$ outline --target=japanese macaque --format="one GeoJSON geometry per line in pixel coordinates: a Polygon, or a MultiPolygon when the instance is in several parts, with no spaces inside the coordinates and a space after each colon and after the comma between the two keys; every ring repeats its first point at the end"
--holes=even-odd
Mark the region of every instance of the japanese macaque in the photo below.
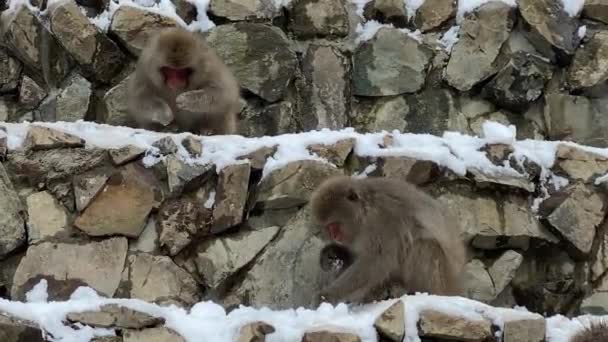
{"type": "Polygon", "coordinates": [[[594,322],[590,324],[581,330],[570,339],[570,342],[591,342],[608,341],[608,321],[602,320],[603,321],[594,322]]]}
{"type": "Polygon", "coordinates": [[[159,130],[174,122],[180,130],[200,134],[232,134],[236,132],[237,116],[241,108],[240,97],[240,90],[237,80],[215,52],[201,38],[182,28],[168,28],[152,37],[140,55],[135,71],[128,83],[128,112],[137,127],[152,130],[159,130]]]}
{"type": "Polygon", "coordinates": [[[370,294],[385,286],[393,286],[396,281],[407,293],[424,292],[440,295],[462,295],[463,270],[466,260],[466,247],[460,236],[460,227],[442,204],[413,185],[400,180],[376,177],[356,179],[346,176],[337,176],[324,181],[314,192],[311,199],[312,218],[316,226],[322,227],[322,237],[332,242],[324,253],[347,256],[346,267],[335,280],[321,291],[321,299],[333,303],[343,302],[362,303],[369,300],[370,294]],[[345,251],[339,252],[335,244],[344,247],[345,251]]]}

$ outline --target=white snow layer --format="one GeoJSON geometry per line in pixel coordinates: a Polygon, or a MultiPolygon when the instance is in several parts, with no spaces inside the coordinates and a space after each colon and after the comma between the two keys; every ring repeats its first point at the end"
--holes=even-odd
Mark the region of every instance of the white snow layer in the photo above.
{"type": "MultiPolygon", "coordinates": [[[[423,310],[435,310],[451,315],[473,320],[487,319],[502,330],[505,322],[524,319],[540,319],[541,315],[529,312],[525,308],[517,307],[513,309],[497,308],[475,301],[461,297],[447,297],[423,294],[418,294],[361,306],[348,306],[344,304],[332,305],[324,303],[314,310],[301,308],[284,310],[271,310],[265,307],[257,308],[241,306],[227,314],[221,306],[209,301],[197,303],[188,311],[175,305],[160,306],[135,299],[113,299],[101,297],[90,287],[78,287],[68,301],[56,302],[37,301],[24,303],[0,299],[0,311],[38,324],[51,341],[72,342],[89,342],[93,337],[104,336],[111,336],[115,333],[110,329],[93,328],[81,325],[67,326],[63,323],[68,313],[72,312],[95,311],[105,304],[115,304],[165,319],[165,326],[177,332],[189,342],[209,341],[214,342],[234,342],[241,327],[251,322],[262,321],[272,325],[275,329],[274,333],[267,335],[266,342],[283,342],[300,341],[303,334],[308,331],[324,330],[350,332],[361,337],[362,342],[376,342],[377,334],[373,325],[377,317],[390,306],[400,300],[405,302],[405,315],[406,335],[404,341],[419,342],[416,322],[423,310]]],[[[603,317],[582,316],[571,320],[560,315],[548,318],[546,332],[549,342],[567,342],[569,338],[586,324],[603,317]]],[[[30,293],[37,293],[35,297],[46,298],[46,284],[42,280],[30,293]]]]}
{"type": "Polygon", "coordinates": [[[581,11],[584,5],[585,1],[586,0],[561,0],[564,10],[569,16],[574,17],[578,16],[578,15],[581,11]]]}

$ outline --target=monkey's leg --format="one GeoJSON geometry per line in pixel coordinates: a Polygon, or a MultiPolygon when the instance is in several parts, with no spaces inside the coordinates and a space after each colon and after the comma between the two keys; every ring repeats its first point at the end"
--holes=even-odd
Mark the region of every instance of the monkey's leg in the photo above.
{"type": "Polygon", "coordinates": [[[349,267],[333,282],[324,289],[321,293],[328,301],[335,303],[338,301],[347,299],[353,302],[360,302],[365,298],[366,294],[385,280],[382,274],[383,266],[365,259],[359,258],[349,267]]]}

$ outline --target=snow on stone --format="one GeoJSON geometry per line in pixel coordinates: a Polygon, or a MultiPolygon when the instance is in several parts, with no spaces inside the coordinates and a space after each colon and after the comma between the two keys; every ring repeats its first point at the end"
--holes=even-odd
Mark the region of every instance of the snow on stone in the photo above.
{"type": "Polygon", "coordinates": [[[206,209],[210,209],[213,208],[215,202],[215,198],[216,194],[215,191],[211,191],[209,195],[209,198],[204,202],[204,206],[206,209]]]}
{"type": "Polygon", "coordinates": [[[418,9],[419,8],[424,4],[425,0],[404,0],[405,7],[407,11],[408,17],[409,18],[410,18],[414,17],[418,9]]]}
{"type": "Polygon", "coordinates": [[[586,25],[583,25],[579,27],[577,31],[577,36],[581,39],[583,39],[586,35],[587,29],[586,25]]]}
{"type": "MultiPolygon", "coordinates": [[[[457,18],[457,22],[461,21],[467,13],[472,12],[479,7],[494,0],[459,0],[458,3],[457,18]]],[[[510,6],[515,7],[517,6],[516,0],[497,0],[510,6]]],[[[567,0],[562,0],[565,1],[567,0]]]]}
{"type": "Polygon", "coordinates": [[[363,18],[363,14],[364,8],[367,3],[371,1],[372,0],[350,0],[350,3],[354,5],[356,14],[360,17],[363,18]]]}
{"type": "Polygon", "coordinates": [[[30,291],[26,293],[26,301],[31,303],[40,302],[47,302],[48,296],[47,290],[48,288],[48,283],[46,279],[41,279],[38,284],[35,285],[30,291]]]}
{"type": "Polygon", "coordinates": [[[444,47],[444,48],[447,52],[451,52],[453,46],[457,43],[459,39],[459,34],[460,28],[459,24],[451,27],[448,31],[446,31],[438,41],[439,44],[444,47]]]}
{"type": "Polygon", "coordinates": [[[578,15],[581,11],[584,5],[585,1],[586,0],[561,0],[564,10],[569,16],[574,17],[578,16],[578,15]]]}
{"type": "Polygon", "coordinates": [[[513,125],[506,126],[499,123],[492,121],[488,120],[482,123],[482,129],[483,137],[489,142],[495,144],[505,144],[510,145],[515,142],[516,132],[516,127],[513,125]]]}

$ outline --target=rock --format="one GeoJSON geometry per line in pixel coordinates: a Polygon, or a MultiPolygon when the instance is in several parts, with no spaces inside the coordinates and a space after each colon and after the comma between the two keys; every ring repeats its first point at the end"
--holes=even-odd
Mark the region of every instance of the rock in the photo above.
{"type": "Polygon", "coordinates": [[[123,61],[126,57],[115,43],[98,29],[85,15],[74,1],[65,3],[54,3],[49,8],[50,29],[62,45],[74,58],[78,63],[84,75],[93,77],[102,82],[109,83],[115,75],[116,76],[124,65],[123,61]]]}
{"type": "Polygon", "coordinates": [[[355,334],[343,332],[321,331],[316,331],[314,332],[306,332],[303,336],[301,342],[361,342],[361,338],[355,334]]]}
{"type": "Polygon", "coordinates": [[[42,150],[27,153],[21,152],[14,152],[9,154],[6,165],[9,172],[15,179],[21,179],[26,181],[30,184],[35,184],[43,182],[47,183],[56,180],[61,180],[74,175],[80,174],[104,164],[107,160],[107,151],[99,149],[69,148],[71,149],[64,149],[42,150]]]}
{"type": "Polygon", "coordinates": [[[198,287],[195,281],[190,274],[178,266],[168,256],[155,256],[143,253],[141,254],[131,255],[128,257],[125,271],[127,275],[130,286],[128,291],[130,298],[134,298],[157,303],[172,302],[176,302],[182,305],[192,305],[198,302],[200,298],[198,287]]]}
{"type": "Polygon", "coordinates": [[[584,45],[577,49],[572,62],[568,71],[568,83],[573,89],[589,88],[605,82],[608,78],[608,30],[596,32],[584,45]]]}
{"type": "Polygon", "coordinates": [[[459,39],[452,49],[451,56],[445,71],[445,80],[452,86],[461,91],[468,91],[476,84],[487,79],[496,73],[501,66],[499,56],[501,48],[509,36],[514,24],[515,16],[514,8],[500,2],[490,2],[481,6],[473,13],[466,15],[461,25],[459,39]]]}
{"type": "Polygon", "coordinates": [[[592,181],[594,177],[603,175],[608,172],[608,158],[585,150],[564,144],[559,144],[556,151],[557,164],[561,170],[562,170],[567,174],[570,179],[580,180],[586,183],[592,181]]]}
{"type": "Polygon", "coordinates": [[[7,152],[8,152],[8,139],[6,133],[0,129],[0,161],[1,161],[5,160],[7,152]]]}
{"type": "Polygon", "coordinates": [[[178,149],[177,145],[171,136],[166,136],[156,141],[152,144],[152,146],[158,148],[160,153],[160,154],[165,155],[173,154],[177,153],[178,149]]]}
{"type": "Polygon", "coordinates": [[[258,170],[262,170],[264,167],[268,158],[276,153],[277,145],[272,146],[265,146],[245,155],[238,157],[237,160],[245,160],[245,159],[249,160],[250,165],[252,169],[258,170]]]}
{"type": "Polygon", "coordinates": [[[29,195],[27,198],[28,218],[27,227],[29,244],[34,244],[59,234],[68,232],[68,218],[64,207],[47,191],[42,191],[29,195]]]}
{"type": "Polygon", "coordinates": [[[393,342],[402,342],[405,335],[405,306],[402,300],[399,300],[392,305],[379,316],[374,323],[375,328],[379,334],[393,342]]]}
{"type": "Polygon", "coordinates": [[[128,83],[131,76],[130,75],[108,90],[103,97],[103,102],[107,111],[106,117],[102,118],[103,122],[111,125],[122,126],[128,126],[132,123],[128,113],[127,100],[128,94],[128,83]]]}
{"type": "Polygon", "coordinates": [[[318,37],[343,37],[348,35],[350,28],[349,17],[344,0],[295,0],[289,10],[289,16],[290,20],[288,26],[295,36],[302,39],[318,37]]]}
{"type": "Polygon", "coordinates": [[[151,35],[165,28],[177,27],[178,23],[170,18],[147,10],[131,6],[122,6],[114,13],[109,30],[110,34],[115,35],[125,48],[135,55],[138,56],[146,44],[151,35]]]}
{"type": "Polygon", "coordinates": [[[496,259],[488,271],[493,282],[496,295],[500,294],[509,284],[515,275],[522,263],[524,258],[520,253],[512,250],[509,250],[504,252],[501,256],[496,259]]]}
{"type": "Polygon", "coordinates": [[[152,217],[150,217],[144,229],[136,241],[132,242],[129,247],[129,251],[136,251],[155,254],[153,253],[158,252],[160,247],[159,242],[159,235],[156,228],[156,220],[152,217]]]}
{"type": "Polygon", "coordinates": [[[11,24],[6,26],[2,39],[4,46],[8,47],[12,53],[41,79],[44,79],[51,87],[56,86],[67,76],[72,68],[72,63],[71,59],[65,50],[57,41],[41,22],[28,6],[17,7],[11,24]],[[47,66],[43,76],[43,65],[47,66]]]}
{"type": "Polygon", "coordinates": [[[373,132],[388,131],[397,130],[401,132],[406,132],[408,123],[405,119],[410,112],[410,108],[406,100],[402,95],[397,97],[379,97],[370,108],[361,108],[355,116],[354,120],[367,116],[369,116],[370,119],[360,123],[357,127],[360,131],[373,132]]]}
{"type": "Polygon", "coordinates": [[[583,300],[580,306],[580,310],[581,314],[586,315],[591,315],[602,316],[608,314],[608,292],[596,292],[583,299],[583,300]]]}
{"type": "Polygon", "coordinates": [[[192,3],[186,0],[173,0],[172,2],[175,6],[176,10],[176,14],[188,25],[192,23],[193,21],[197,19],[198,12],[196,6],[192,3]]]}
{"type": "Polygon", "coordinates": [[[89,286],[104,296],[112,297],[118,287],[125,262],[128,244],[127,238],[115,237],[96,242],[70,243],[44,242],[29,247],[16,271],[11,290],[11,298],[18,300],[23,300],[26,293],[42,278],[46,279],[48,283],[49,300],[66,300],[78,286],[89,286]]]}
{"type": "Polygon", "coordinates": [[[535,184],[529,180],[529,179],[526,175],[522,175],[498,174],[485,173],[484,171],[475,169],[471,169],[470,172],[474,179],[476,183],[481,184],[487,183],[492,184],[499,184],[512,187],[522,189],[532,194],[535,190],[535,184]]]}
{"type": "Polygon", "coordinates": [[[527,37],[535,48],[545,56],[554,60],[555,58],[573,54],[579,42],[577,35],[578,25],[576,18],[569,16],[565,11],[562,2],[550,0],[523,0],[518,3],[519,13],[523,19],[524,27],[528,33],[527,37]]]}
{"type": "Polygon", "coordinates": [[[546,323],[545,319],[541,317],[537,319],[529,319],[507,320],[504,322],[503,333],[503,342],[540,342],[545,341],[546,323]]]}
{"type": "Polygon", "coordinates": [[[254,23],[237,23],[233,24],[221,25],[212,30],[207,38],[208,43],[216,50],[218,54],[233,71],[241,86],[269,102],[275,102],[284,97],[288,85],[294,76],[297,64],[297,58],[286,35],[279,28],[270,25],[254,23]]]}
{"type": "Polygon", "coordinates": [[[457,6],[455,1],[433,0],[426,0],[417,10],[414,18],[414,22],[417,28],[424,32],[437,28],[445,23],[456,15],[457,6]]]}
{"type": "Polygon", "coordinates": [[[356,50],[353,57],[353,94],[361,96],[385,96],[417,92],[424,85],[426,73],[432,57],[432,51],[414,38],[394,28],[381,28],[371,40],[363,42],[356,50]],[[404,56],[398,59],[393,56],[404,56]]]}
{"type": "Polygon", "coordinates": [[[74,147],[83,147],[85,143],[84,140],[74,135],[50,128],[36,125],[30,125],[24,142],[24,148],[27,150],[43,150],[74,147]]]}
{"type": "Polygon", "coordinates": [[[608,3],[604,0],[586,0],[584,4],[583,10],[582,12],[583,16],[608,24],[608,3]]]}
{"type": "Polygon", "coordinates": [[[217,288],[228,278],[253,260],[279,232],[279,227],[270,227],[256,231],[243,231],[229,236],[206,241],[196,246],[196,249],[193,255],[193,261],[204,284],[211,288],[217,288]]]}
{"type": "Polygon", "coordinates": [[[154,317],[146,313],[138,311],[114,304],[105,304],[97,311],[87,311],[67,314],[67,319],[72,322],[77,322],[94,327],[112,328],[129,329],[139,329],[164,324],[164,319],[159,317],[154,317]]]}
{"type": "Polygon", "coordinates": [[[439,169],[438,165],[431,161],[417,160],[404,157],[384,157],[380,159],[380,168],[383,176],[386,177],[401,179],[414,184],[419,185],[425,184],[436,178],[439,173],[439,169]]]}
{"type": "Polygon", "coordinates": [[[279,10],[273,1],[265,0],[211,0],[209,6],[209,10],[213,15],[235,21],[258,19],[271,19],[279,15],[279,10]]]}
{"type": "Polygon", "coordinates": [[[213,209],[213,223],[210,231],[215,234],[221,232],[242,222],[243,216],[248,195],[248,188],[251,170],[249,164],[235,164],[224,167],[219,173],[219,177],[216,190],[215,201],[215,205],[213,209]]]}
{"type": "Polygon", "coordinates": [[[244,274],[244,278],[238,287],[234,289],[232,295],[236,297],[242,302],[250,306],[259,307],[266,306],[272,309],[284,309],[296,307],[316,308],[320,304],[317,295],[322,287],[331,279],[332,271],[324,271],[319,262],[319,256],[324,243],[310,227],[310,207],[306,206],[287,223],[278,237],[268,245],[251,266],[248,272],[244,274]],[[279,273],[275,270],[284,270],[279,273]]]}
{"type": "Polygon", "coordinates": [[[265,341],[265,336],[274,332],[275,332],[275,328],[272,326],[264,322],[259,321],[251,323],[245,325],[240,328],[238,337],[236,342],[261,342],[265,341]]]}
{"type": "Polygon", "coordinates": [[[201,156],[203,152],[203,148],[201,140],[196,138],[192,136],[187,136],[189,137],[184,138],[181,143],[182,145],[191,156],[196,158],[197,157],[201,156]]]}
{"type": "MultiPolygon", "coordinates": [[[[344,128],[347,124],[347,116],[350,108],[349,103],[351,98],[350,73],[350,60],[335,47],[312,44],[307,50],[302,63],[304,82],[301,98],[309,109],[302,118],[302,124],[305,130],[322,129],[320,128],[339,129],[344,128]]],[[[329,0],[337,3],[342,0],[329,0]]],[[[318,6],[317,2],[314,6],[318,6]]]]}
{"type": "Polygon", "coordinates": [[[367,20],[375,20],[381,23],[391,24],[396,27],[405,27],[408,21],[408,14],[404,5],[404,2],[399,0],[373,0],[366,3],[363,9],[363,17],[367,20]]]}
{"type": "Polygon", "coordinates": [[[28,110],[32,110],[38,107],[43,100],[47,96],[47,92],[41,87],[32,79],[25,75],[24,75],[21,81],[21,85],[19,89],[19,104],[24,108],[28,110]]]}
{"type": "Polygon", "coordinates": [[[481,341],[492,338],[492,324],[486,320],[470,320],[463,317],[452,316],[435,310],[425,310],[420,313],[419,328],[419,335],[432,338],[457,340],[462,341],[481,341]]]}
{"type": "Polygon", "coordinates": [[[73,180],[74,195],[76,208],[79,212],[83,211],[104,187],[110,176],[105,172],[94,172],[75,176],[73,180]]]}
{"type": "Polygon", "coordinates": [[[108,179],[104,187],[74,222],[75,226],[91,236],[102,236],[118,234],[130,237],[138,237],[143,229],[149,214],[156,203],[155,192],[156,185],[150,170],[146,170],[142,167],[134,164],[130,164],[114,174],[108,179]]]}
{"type": "Polygon", "coordinates": [[[335,143],[330,145],[318,144],[314,144],[309,146],[308,148],[311,153],[314,153],[320,157],[326,159],[333,164],[339,167],[343,166],[348,156],[350,155],[354,148],[356,141],[354,138],[349,138],[345,139],[339,140],[335,143]]]}
{"type": "Polygon", "coordinates": [[[40,111],[46,111],[43,115],[50,117],[54,116],[56,121],[61,121],[72,122],[84,119],[88,111],[92,92],[91,83],[77,73],[72,73],[62,84],[62,88],[59,93],[55,98],[54,108],[51,104],[48,109],[40,108],[40,111]],[[54,114],[51,113],[54,110],[54,114]]]}
{"type": "Polygon", "coordinates": [[[174,155],[169,155],[165,160],[168,179],[167,177],[169,191],[174,194],[180,194],[184,188],[191,188],[193,184],[200,184],[211,176],[210,172],[215,168],[212,164],[189,164],[174,155]]]}
{"type": "Polygon", "coordinates": [[[481,260],[473,259],[465,267],[465,283],[466,297],[486,303],[490,302],[496,298],[497,293],[490,275],[486,269],[484,264],[481,260]]]}
{"type": "Polygon", "coordinates": [[[10,179],[2,163],[0,163],[0,211],[3,213],[0,216],[0,258],[4,258],[16,249],[26,242],[26,232],[24,219],[22,215],[23,211],[23,207],[10,179]]]}
{"type": "Polygon", "coordinates": [[[11,316],[0,311],[0,340],[4,342],[20,342],[24,341],[31,342],[44,342],[43,333],[40,328],[36,323],[19,319],[11,316]]]}
{"type": "Polygon", "coordinates": [[[16,59],[9,55],[7,49],[0,48],[0,93],[9,92],[16,90],[18,86],[22,71],[23,67],[20,61],[16,59]]]}
{"type": "Polygon", "coordinates": [[[247,225],[253,229],[257,230],[275,226],[283,227],[286,223],[296,215],[299,210],[296,206],[291,208],[274,210],[265,210],[261,213],[251,213],[247,219],[247,225]]]}
{"type": "Polygon", "coordinates": [[[323,181],[330,176],[339,174],[340,170],[328,164],[317,161],[309,160],[292,162],[281,168],[273,171],[269,174],[260,182],[257,194],[256,203],[265,209],[275,209],[286,208],[303,205],[308,201],[313,190],[323,181]]]}
{"type": "Polygon", "coordinates": [[[186,342],[185,339],[175,332],[167,328],[163,327],[159,327],[155,328],[140,330],[128,330],[124,331],[123,336],[123,342],[186,342]]]}
{"type": "Polygon", "coordinates": [[[97,337],[92,339],[91,342],[123,342],[123,338],[120,336],[105,336],[103,337],[97,337]]]}
{"type": "Polygon", "coordinates": [[[209,227],[212,214],[211,210],[203,207],[203,203],[197,199],[188,197],[166,201],[161,207],[159,211],[158,218],[160,234],[159,239],[161,247],[166,247],[169,254],[173,256],[177,254],[186,246],[191,242],[192,237],[197,235],[204,236],[209,234],[209,227]]]}
{"type": "Polygon", "coordinates": [[[522,111],[528,108],[529,104],[537,100],[542,94],[546,84],[552,76],[553,73],[552,66],[541,57],[522,51],[511,54],[511,59],[483,89],[483,94],[498,106],[516,111],[522,111]]]}
{"type": "Polygon", "coordinates": [[[544,113],[547,125],[549,137],[553,140],[570,140],[581,144],[599,147],[604,147],[608,146],[608,135],[606,134],[608,127],[608,123],[603,114],[608,108],[608,98],[594,99],[589,99],[585,97],[551,93],[545,96],[545,104],[544,113]]]}
{"type": "Polygon", "coordinates": [[[406,131],[412,133],[442,135],[447,129],[450,118],[456,113],[456,99],[449,90],[429,88],[406,97],[409,109],[406,119],[407,124],[406,131]]]}
{"type": "Polygon", "coordinates": [[[145,149],[132,145],[128,145],[117,149],[113,149],[109,150],[109,154],[111,158],[114,165],[119,166],[128,163],[137,159],[143,155],[146,151],[145,149]]]}
{"type": "Polygon", "coordinates": [[[284,101],[265,106],[260,101],[251,101],[241,114],[240,129],[241,135],[253,137],[271,136],[288,133],[294,133],[298,131],[295,114],[296,106],[289,101],[284,101]]]}
{"type": "MultiPolygon", "coordinates": [[[[564,236],[574,247],[579,252],[583,254],[588,254],[591,250],[592,244],[595,236],[596,228],[603,220],[604,216],[604,206],[602,198],[598,194],[582,185],[578,184],[565,190],[567,194],[554,208],[546,218],[548,222],[564,236]]],[[[549,198],[545,203],[550,203],[553,199],[549,198]]]]}

